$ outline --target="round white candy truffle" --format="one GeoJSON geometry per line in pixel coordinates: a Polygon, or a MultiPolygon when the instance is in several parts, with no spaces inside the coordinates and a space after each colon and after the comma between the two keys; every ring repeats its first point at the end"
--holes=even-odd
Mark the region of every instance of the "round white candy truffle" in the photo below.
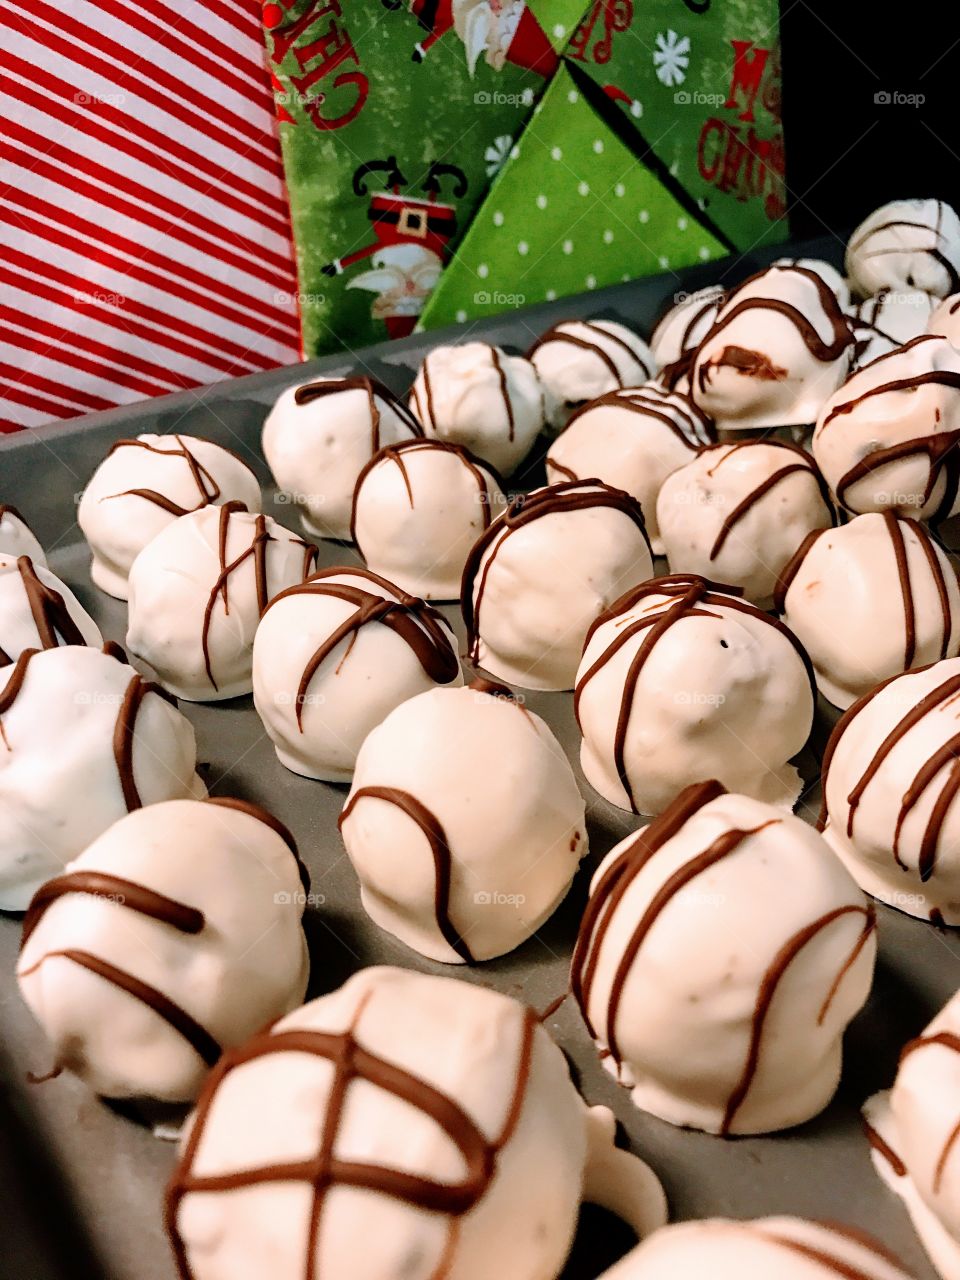
{"type": "Polygon", "coordinates": [[[628,588],[652,576],[653,559],[639,504],[624,491],[590,480],[563,482],[517,497],[478,539],[464,569],[462,601],[470,660],[501,679],[531,689],[560,690],[573,688],[586,633],[594,620],[628,588]]]}
{"type": "Polygon", "coordinates": [[[63,645],[103,645],[100,629],[67,586],[43,565],[35,565],[26,554],[16,559],[0,553],[0,668],[12,664],[26,649],[48,649],[63,645]]]}
{"type": "Polygon", "coordinates": [[[196,772],[196,747],[193,727],[156,685],[144,681],[115,648],[107,652],[80,646],[67,646],[40,652],[26,650],[14,665],[0,671],[0,910],[23,910],[40,883],[57,874],[94,839],[129,811],[165,800],[206,794],[196,772]]]}
{"type": "Polygon", "coordinates": [[[851,313],[856,342],[854,347],[851,368],[857,370],[926,332],[937,299],[920,290],[904,292],[884,289],[853,308],[851,313]]]}
{"type": "Polygon", "coordinates": [[[355,491],[351,535],[369,568],[396,583],[404,590],[430,600],[459,600],[463,568],[472,545],[506,503],[499,478],[491,465],[462,447],[434,439],[408,441],[379,451],[360,474],[355,491]]]}
{"type": "Polygon", "coordinates": [[[857,701],[838,722],[829,741],[822,769],[824,804],[821,820],[825,836],[863,888],[874,896],[917,918],[960,924],[960,807],[952,805],[960,784],[957,756],[960,745],[955,709],[960,690],[960,659],[952,658],[889,680],[857,701]]]}
{"type": "Polygon", "coordinates": [[[353,493],[359,473],[380,448],[423,435],[422,427],[407,407],[381,382],[368,376],[320,379],[287,388],[277,400],[263,424],[262,445],[264,455],[281,492],[298,507],[305,530],[315,537],[349,539],[353,493]]]}
{"type": "Polygon", "coordinates": [[[819,689],[832,704],[843,709],[888,677],[960,652],[960,586],[947,556],[922,525],[889,512],[860,515],[844,526],[811,534],[781,574],[774,604],[811,657],[819,689]]]}
{"type": "Polygon", "coordinates": [[[460,686],[463,682],[454,634],[442,615],[368,570],[344,567],[323,570],[274,597],[257,630],[253,647],[253,690],[255,707],[283,765],[302,776],[337,782],[349,782],[363,738],[402,702],[439,684],[460,686]]]}
{"type": "Polygon", "coordinates": [[[0,503],[0,553],[8,557],[17,558],[22,555],[28,555],[35,565],[46,566],[47,562],[43,548],[20,513],[12,506],[0,503]]]}
{"type": "Polygon", "coordinates": [[[358,754],[352,788],[339,821],[346,850],[360,880],[363,905],[376,923],[428,958],[450,963],[471,963],[508,953],[532,935],[563,900],[587,846],[584,802],[563,751],[544,721],[511,698],[509,691],[482,681],[467,689],[433,689],[401,704],[366,738],[358,754]]]}
{"type": "Polygon", "coordinates": [[[909,1272],[884,1248],[856,1230],[788,1217],[772,1217],[750,1220],[707,1219],[674,1224],[657,1231],[602,1276],[600,1280],[700,1280],[704,1275],[716,1280],[816,1280],[832,1275],[854,1280],[913,1280],[909,1272]]]}
{"type": "Polygon", "coordinates": [[[163,686],[188,701],[219,701],[251,692],[252,645],[257,626],[270,600],[282,590],[302,581],[315,565],[317,549],[267,517],[228,505],[203,509],[174,521],[141,552],[130,571],[128,649],[154,670],[163,686]]]}
{"type": "Polygon", "coordinates": [[[717,782],[688,787],[658,820],[618,844],[603,861],[594,879],[572,962],[572,989],[608,1070],[631,1091],[635,1105],[671,1123],[725,1136],[771,1132],[798,1125],[818,1114],[830,1101],[840,1080],[843,1031],[870,994],[876,947],[874,909],[817,832],[801,820],[749,797],[725,793],[717,782]]]}
{"type": "Polygon", "coordinates": [[[960,1129],[960,994],[954,996],[918,1037],[904,1047],[893,1089],[873,1096],[863,1110],[874,1164],[886,1184],[904,1200],[916,1231],[942,1280],[956,1280],[960,1275],[960,1129]]]}
{"type": "Polygon", "coordinates": [[[544,424],[544,391],[534,366],[525,358],[505,354],[500,348],[481,342],[471,342],[460,345],[438,346],[428,353],[418,372],[412,388],[411,403],[428,436],[465,447],[505,476],[511,474],[527,456],[544,424]]]}
{"type": "Polygon", "coordinates": [[[660,369],[673,365],[685,355],[695,349],[712,326],[725,296],[725,291],[721,285],[712,285],[688,294],[673,295],[678,299],[664,314],[655,327],[650,343],[651,352],[657,365],[660,369]]]}
{"type": "Polygon", "coordinates": [[[943,337],[923,336],[877,360],[851,377],[823,406],[812,440],[813,455],[842,506],[855,513],[888,510],[926,520],[941,521],[960,510],[960,456],[956,448],[960,435],[960,352],[943,337]]]}
{"type": "Polygon", "coordinates": [[[849,285],[839,270],[824,259],[780,257],[770,265],[781,267],[799,267],[813,272],[820,277],[836,296],[841,309],[845,310],[850,306],[851,298],[849,285]]]}
{"type": "Polygon", "coordinates": [[[305,895],[293,838],[274,818],[243,801],[181,799],[150,806],[121,818],[35,894],[26,916],[17,974],[21,993],[51,1043],[57,1068],[69,1068],[103,1096],[152,1098],[170,1102],[191,1101],[224,1048],[238,1044],[303,1001],[310,964],[300,923],[305,895]]]}
{"type": "Polygon", "coordinates": [[[664,553],[656,516],[656,498],[666,477],[694,457],[699,447],[717,438],[711,422],[685,396],[669,392],[652,381],[641,386],[607,393],[574,412],[562,434],[552,443],[545,460],[549,482],[595,478],[628,492],[639,501],[654,554],[664,553]]]}
{"type": "Polygon", "coordinates": [[[622,324],[605,320],[570,320],[557,323],[540,337],[528,353],[545,388],[547,421],[556,428],[561,428],[575,408],[616,389],[635,386],[652,378],[658,364],[647,344],[633,331],[622,324]]]}
{"type": "Polygon", "coordinates": [[[854,335],[834,293],[815,272],[800,267],[772,267],[753,276],[728,294],[715,322],[695,353],[690,375],[692,400],[723,429],[745,430],[813,423],[822,404],[846,377],[854,335]]]}
{"type": "Polygon", "coordinates": [[[944,297],[960,288],[960,219],[947,203],[933,199],[895,200],[875,210],[854,231],[847,246],[845,264],[851,285],[866,298],[886,287],[902,291],[919,289],[938,297],[944,297]]]}
{"type": "Polygon", "coordinates": [[[662,812],[687,785],[713,776],[732,789],[790,809],[802,788],[800,774],[787,762],[805,746],[813,722],[815,690],[808,658],[792,634],[772,617],[700,577],[676,576],[653,580],[629,591],[597,620],[589,632],[577,678],[574,706],[583,738],[580,757],[586,779],[611,803],[646,815],[662,812]]]}
{"type": "Polygon", "coordinates": [[[209,505],[238,501],[254,512],[261,509],[260,485],[247,464],[230,450],[209,440],[188,435],[144,435],[115,442],[89,481],[80,500],[77,519],[92,552],[91,576],[95,584],[110,595],[125,601],[128,597],[128,574],[137,554],[158,534],[178,518],[209,505]]]}
{"type": "MultiPolygon", "coordinates": [[[[942,300],[930,316],[926,328],[927,333],[945,337],[955,347],[960,349],[960,293],[955,293],[942,300]]],[[[0,538],[2,538],[2,524],[0,524],[0,538]]],[[[2,541],[0,541],[0,549],[2,549],[2,541]]]]}
{"type": "Polygon", "coordinates": [[[586,1109],[571,1081],[565,1059],[530,1009],[504,995],[459,981],[383,967],[363,969],[337,991],[305,1005],[221,1060],[204,1085],[167,1192],[166,1222],[181,1273],[197,1279],[302,1280],[305,1273],[329,1280],[432,1280],[441,1275],[447,1280],[552,1280],[562,1267],[574,1235],[581,1198],[596,1199],[618,1210],[631,1199],[631,1224],[642,1235],[664,1222],[663,1196],[655,1177],[641,1161],[612,1147],[613,1116],[603,1108],[586,1109]],[[596,1188],[613,1170],[619,1187],[596,1188]]]}
{"type": "Polygon", "coordinates": [[[765,608],[771,604],[779,574],[808,534],[831,526],[834,520],[829,491],[813,459],[802,449],[783,440],[748,440],[709,446],[665,480],[657,500],[657,519],[671,572],[702,575],[740,588],[748,600],[765,608]]]}

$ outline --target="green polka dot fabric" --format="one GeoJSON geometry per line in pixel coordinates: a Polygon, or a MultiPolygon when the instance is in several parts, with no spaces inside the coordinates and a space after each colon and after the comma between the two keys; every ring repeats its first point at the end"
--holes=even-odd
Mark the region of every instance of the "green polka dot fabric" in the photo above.
{"type": "Polygon", "coordinates": [[[722,256],[729,250],[682,206],[606,125],[585,100],[567,69],[560,70],[527,126],[425,308],[421,324],[426,328],[464,321],[497,311],[542,302],[722,256]]]}

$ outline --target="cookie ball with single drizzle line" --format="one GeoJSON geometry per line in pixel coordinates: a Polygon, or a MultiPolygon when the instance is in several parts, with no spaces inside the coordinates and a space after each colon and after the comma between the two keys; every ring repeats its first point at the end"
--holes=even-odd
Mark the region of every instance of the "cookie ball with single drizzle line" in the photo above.
{"type": "Polygon", "coordinates": [[[352,787],[339,821],[346,850],[360,881],[362,905],[377,924],[426,957],[448,963],[472,963],[507,953],[533,935],[564,898],[587,847],[584,802],[563,751],[547,725],[504,688],[481,680],[468,688],[436,688],[399,704],[366,738],[358,754],[352,787]]]}
{"type": "Polygon", "coordinates": [[[866,298],[886,287],[902,291],[919,289],[940,298],[960,290],[960,219],[948,203],[934,199],[908,199],[892,201],[876,209],[853,232],[846,249],[845,266],[851,285],[866,298]]]}
{"type": "Polygon", "coordinates": [[[15,559],[22,555],[28,555],[35,565],[46,566],[47,562],[43,548],[24,518],[16,508],[7,504],[0,503],[0,554],[15,559]]]}
{"type": "Polygon", "coordinates": [[[238,501],[254,512],[261,509],[261,488],[252,470],[236,453],[210,440],[181,434],[162,435],[146,434],[114,443],[84,489],[76,517],[92,552],[91,576],[95,584],[110,595],[125,601],[128,597],[128,576],[135,557],[150,541],[177,518],[210,505],[238,501]]]}
{"type": "Polygon", "coordinates": [[[607,801],[644,815],[662,812],[687,785],[705,777],[716,777],[729,788],[790,809],[801,791],[801,776],[789,760],[801,751],[810,735],[815,705],[814,675],[802,646],[783,624],[730,592],[734,590],[691,575],[676,575],[652,580],[630,590],[596,620],[588,635],[576,682],[574,708],[583,737],[580,758],[585,777],[607,801]]]}
{"type": "Polygon", "coordinates": [[[46,649],[64,645],[102,645],[103,639],[98,626],[66,585],[42,564],[36,566],[28,555],[23,555],[15,559],[0,553],[0,668],[10,665],[27,649],[46,649]]]}
{"type": "Polygon", "coordinates": [[[960,586],[945,552],[921,524],[887,511],[861,515],[839,528],[811,533],[781,574],[775,595],[775,607],[811,657],[820,691],[834,705],[843,709],[888,677],[960,652],[960,586]]]}
{"type": "Polygon", "coordinates": [[[922,336],[878,359],[852,376],[823,406],[812,439],[813,455],[841,505],[853,513],[890,510],[897,514],[938,523],[960,510],[960,352],[941,336],[922,336]]]}
{"type": "Polygon", "coordinates": [[[403,590],[430,600],[459,600],[463,568],[472,544],[506,504],[500,479],[492,466],[461,446],[434,439],[408,441],[379,451],[360,473],[354,495],[351,535],[369,568],[397,583],[403,590]]]}
{"type": "Polygon", "coordinates": [[[422,436],[424,431],[413,413],[382,382],[368,375],[317,379],[284,389],[263,424],[262,450],[280,491],[299,511],[304,528],[311,536],[346,540],[351,537],[350,528],[353,493],[359,473],[378,449],[422,436]]]}
{"type": "Polygon", "coordinates": [[[544,390],[534,366],[525,358],[505,354],[500,348],[481,342],[470,342],[465,344],[435,347],[427,354],[416,376],[411,393],[412,406],[427,436],[466,447],[477,457],[491,464],[501,476],[508,476],[525,460],[544,424],[544,390]]]}
{"type": "Polygon", "coordinates": [[[256,632],[253,648],[253,702],[281,763],[302,776],[337,782],[349,782],[363,738],[403,701],[438,685],[460,686],[463,682],[454,633],[441,614],[365,568],[341,567],[319,571],[300,584],[287,588],[272,600],[256,632]]]}
{"type": "Polygon", "coordinates": [[[683,395],[669,392],[653,381],[640,386],[607,393],[576,411],[559,437],[551,445],[546,458],[547,477],[550,482],[596,478],[630,493],[640,504],[654,554],[664,554],[656,514],[656,499],[666,477],[693,458],[700,447],[717,439],[713,424],[683,395]]]}
{"type": "Polygon", "coordinates": [[[772,267],[753,276],[728,293],[715,322],[695,352],[690,370],[690,396],[700,409],[726,430],[752,430],[813,423],[824,401],[846,377],[854,336],[848,319],[833,292],[817,273],[800,267],[772,267]]]}
{"type": "Polygon", "coordinates": [[[24,650],[13,665],[0,670],[0,910],[23,910],[40,883],[57,874],[93,840],[129,811],[170,799],[203,796],[206,789],[196,773],[196,745],[193,727],[161,687],[140,677],[116,645],[99,649],[72,645],[42,651],[24,650]]]}
{"type": "Polygon", "coordinates": [[[674,295],[676,301],[663,315],[655,327],[650,342],[651,352],[659,369],[668,368],[697,347],[712,326],[725,296],[725,289],[718,284],[689,293],[674,295]]]}
{"type": "Polygon", "coordinates": [[[890,679],[858,700],[837,723],[829,741],[822,766],[823,808],[819,822],[825,837],[863,888],[877,898],[913,916],[951,925],[960,924],[960,805],[953,804],[960,788],[960,727],[956,718],[960,697],[960,659],[954,657],[890,679]]]}
{"type": "Polygon", "coordinates": [[[455,980],[392,968],[364,968],[336,991],[306,1004],[222,1058],[208,1078],[188,1126],[167,1192],[165,1219],[180,1280],[260,1280],[266,1275],[281,1280],[488,1280],[552,1280],[564,1266],[583,1200],[597,1202],[623,1217],[641,1238],[665,1222],[665,1200],[656,1176],[638,1157],[613,1147],[614,1117],[605,1107],[587,1108],[575,1090],[563,1055],[530,1008],[501,993],[455,980]]]}
{"type": "Polygon", "coordinates": [[[515,498],[475,543],[463,571],[462,602],[470,661],[499,678],[526,688],[556,690],[573,688],[586,633],[596,618],[627,588],[651,577],[653,559],[639,503],[627,493],[591,479],[558,483],[515,498]]]}
{"type": "Polygon", "coordinates": [[[854,1228],[787,1217],[772,1217],[748,1220],[707,1219],[673,1224],[654,1233],[601,1276],[599,1280],[697,1280],[707,1274],[714,1280],[751,1280],[776,1276],[778,1280],[826,1280],[827,1276],[851,1280],[912,1280],[912,1276],[886,1248],[854,1228]]]}
{"type": "Polygon", "coordinates": [[[786,441],[750,439],[707,447],[665,479],[657,500],[657,520],[671,572],[699,574],[740,588],[747,599],[764,608],[771,605],[779,574],[808,534],[834,525],[834,516],[830,492],[813,459],[803,449],[786,441]]]}
{"type": "Polygon", "coordinates": [[[172,800],[135,811],[116,822],[34,895],[26,915],[17,973],[21,994],[50,1041],[57,1069],[69,1068],[100,1095],[180,1102],[192,1100],[221,1053],[301,1003],[306,987],[310,963],[300,922],[308,885],[291,834],[271,815],[244,800],[172,800]]]}
{"type": "Polygon", "coordinates": [[[820,836],[805,822],[752,798],[728,793],[714,780],[689,786],[657,820],[614,847],[595,874],[572,962],[573,993],[608,1071],[630,1091],[634,1104],[670,1123],[724,1136],[773,1132],[795,1126],[817,1115],[832,1099],[840,1079],[843,1031],[869,995],[876,951],[875,911],[820,836]]]}
{"type": "Polygon", "coordinates": [[[537,339],[528,352],[545,389],[547,419],[554,428],[562,428],[572,412],[581,405],[620,388],[637,386],[653,377],[657,368],[657,361],[647,344],[635,333],[624,325],[608,320],[568,320],[555,324],[537,339]]]}
{"type": "Polygon", "coordinates": [[[864,1108],[864,1122],[874,1166],[886,1185],[904,1201],[914,1227],[932,1263],[944,1280],[960,1278],[960,994],[954,996],[918,1037],[904,1045],[893,1087],[870,1098],[864,1108]]]}
{"type": "Polygon", "coordinates": [[[131,653],[152,667],[163,687],[188,701],[219,701],[251,692],[252,686],[252,651],[255,632],[270,600],[284,589],[302,581],[316,565],[316,548],[264,515],[251,513],[233,503],[207,508],[179,518],[145,547],[131,567],[127,644],[131,653]]]}

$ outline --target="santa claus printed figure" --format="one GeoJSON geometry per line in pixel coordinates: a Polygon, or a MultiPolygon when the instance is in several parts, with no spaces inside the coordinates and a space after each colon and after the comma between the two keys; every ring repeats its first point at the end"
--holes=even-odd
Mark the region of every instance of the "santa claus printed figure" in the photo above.
{"type": "MultiPolygon", "coordinates": [[[[549,77],[558,65],[559,59],[542,28],[524,0],[410,0],[409,9],[428,33],[414,48],[413,61],[422,62],[431,48],[452,29],[464,44],[468,68],[472,76],[481,57],[494,71],[500,71],[508,63],[549,77]]],[[[397,4],[384,0],[389,8],[398,8],[397,4]]]]}
{"type": "Polygon", "coordinates": [[[324,275],[337,276],[356,263],[370,258],[373,268],[358,275],[347,284],[347,288],[370,291],[376,295],[372,308],[373,318],[384,321],[390,337],[402,337],[412,332],[426,299],[435,286],[448,255],[449,245],[457,230],[456,206],[439,202],[443,177],[453,178],[453,197],[459,199],[467,193],[467,178],[457,166],[433,162],[422,187],[425,199],[403,193],[407,180],[399,169],[395,155],[384,160],[367,162],[359,167],[352,178],[355,195],[368,196],[367,176],[383,171],[388,189],[372,194],[368,214],[375,237],[374,241],[322,267],[324,275]]]}

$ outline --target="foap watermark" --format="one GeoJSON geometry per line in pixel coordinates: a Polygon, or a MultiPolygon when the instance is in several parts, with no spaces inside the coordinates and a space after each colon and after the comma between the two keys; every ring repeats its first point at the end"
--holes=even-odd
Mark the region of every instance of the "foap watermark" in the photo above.
{"type": "Polygon", "coordinates": [[[528,88],[518,93],[511,93],[498,90],[490,91],[481,90],[474,93],[473,102],[475,106],[520,107],[528,107],[532,105],[534,100],[534,94],[532,89],[528,88]]]}
{"type": "Polygon", "coordinates": [[[118,707],[122,705],[125,699],[126,693],[113,693],[100,690],[81,690],[74,693],[72,700],[75,705],[82,706],[105,706],[118,707]]]}
{"type": "Polygon", "coordinates": [[[325,695],[318,693],[301,693],[286,691],[280,691],[275,694],[274,699],[275,704],[279,706],[312,706],[325,704],[326,700],[325,695]]]}
{"type": "Polygon", "coordinates": [[[719,908],[723,907],[727,901],[727,895],[718,891],[705,890],[691,885],[675,893],[673,901],[680,905],[685,905],[692,908],[698,907],[719,908]]]}
{"type": "Polygon", "coordinates": [[[326,902],[326,895],[317,892],[301,890],[291,891],[279,891],[273,894],[273,902],[278,905],[323,906],[326,902]]]}
{"type": "Polygon", "coordinates": [[[917,508],[922,507],[927,499],[927,495],[922,491],[879,490],[876,494],[876,501],[884,507],[911,508],[917,508]]]}
{"type": "Polygon", "coordinates": [[[95,290],[93,291],[78,291],[73,296],[74,302],[78,304],[102,304],[112,306],[123,306],[126,301],[126,296],[115,291],[95,290]]]}
{"type": "Polygon", "coordinates": [[[687,690],[679,690],[674,693],[674,701],[680,705],[703,706],[720,707],[726,702],[726,695],[721,693],[698,690],[693,691],[687,690]]]}
{"type": "Polygon", "coordinates": [[[885,105],[919,107],[925,103],[927,95],[917,92],[910,92],[895,89],[876,91],[873,96],[874,105],[885,105]]]}
{"type": "Polygon", "coordinates": [[[326,495],[321,493],[310,493],[299,491],[279,491],[274,496],[274,502],[278,505],[290,505],[307,508],[320,505],[325,501],[326,495]]]}
{"type": "Polygon", "coordinates": [[[127,100],[127,95],[122,92],[116,91],[105,93],[96,93],[85,91],[78,91],[73,96],[74,103],[81,105],[102,105],[116,107],[124,105],[127,100]]]}
{"type": "Polygon", "coordinates": [[[324,305],[327,300],[325,294],[316,292],[305,292],[275,291],[273,295],[274,304],[285,306],[296,305],[300,307],[324,305]]]}
{"type": "Polygon", "coordinates": [[[720,107],[725,103],[725,95],[721,93],[707,93],[696,90],[679,90],[673,96],[673,103],[678,106],[709,106],[720,107]]]}
{"type": "Polygon", "coordinates": [[[693,303],[715,301],[718,297],[718,291],[716,285],[691,292],[683,290],[679,290],[673,294],[673,304],[678,305],[689,302],[693,303]]]}
{"type": "Polygon", "coordinates": [[[524,306],[526,302],[525,294],[495,290],[491,291],[481,290],[472,295],[475,306],[494,306],[502,309],[507,308],[518,308],[524,306]]]}
{"type": "Polygon", "coordinates": [[[522,894],[512,894],[495,891],[480,890],[474,893],[473,898],[474,904],[480,906],[522,906],[527,898],[522,894]]]}

